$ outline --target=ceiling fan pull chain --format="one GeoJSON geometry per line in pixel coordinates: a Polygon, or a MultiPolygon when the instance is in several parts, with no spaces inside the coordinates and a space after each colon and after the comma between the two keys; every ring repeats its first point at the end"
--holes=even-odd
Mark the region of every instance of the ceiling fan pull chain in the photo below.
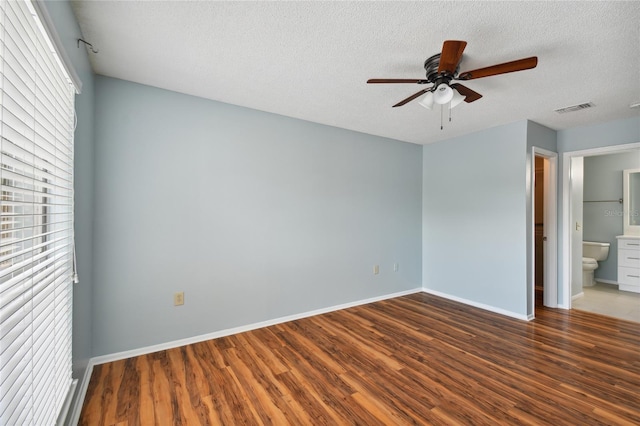
{"type": "Polygon", "coordinates": [[[441,105],[441,130],[443,130],[443,113],[444,105],[441,105]]]}
{"type": "Polygon", "coordinates": [[[449,104],[449,122],[453,121],[452,120],[451,116],[452,112],[450,111],[452,111],[451,102],[449,104]]]}

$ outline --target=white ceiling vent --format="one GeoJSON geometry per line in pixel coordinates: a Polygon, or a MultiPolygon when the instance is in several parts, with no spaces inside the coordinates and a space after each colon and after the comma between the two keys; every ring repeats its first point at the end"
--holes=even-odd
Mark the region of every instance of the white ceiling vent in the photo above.
{"type": "Polygon", "coordinates": [[[557,113],[562,114],[581,110],[593,107],[595,106],[593,103],[590,102],[584,103],[566,107],[553,110],[557,113]]]}

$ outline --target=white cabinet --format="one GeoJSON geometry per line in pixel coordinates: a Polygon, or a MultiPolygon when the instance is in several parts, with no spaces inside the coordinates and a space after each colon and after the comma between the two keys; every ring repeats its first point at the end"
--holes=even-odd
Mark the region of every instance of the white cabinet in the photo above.
{"type": "Polygon", "coordinates": [[[640,237],[618,236],[618,280],[619,290],[626,291],[636,292],[640,293],[640,237]]]}

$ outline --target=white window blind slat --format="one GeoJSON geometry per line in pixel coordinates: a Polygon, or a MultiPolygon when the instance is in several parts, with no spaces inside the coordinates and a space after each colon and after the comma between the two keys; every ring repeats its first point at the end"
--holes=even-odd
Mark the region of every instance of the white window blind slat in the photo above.
{"type": "MultiPolygon", "coordinates": [[[[57,64],[50,62],[39,62],[37,65],[38,69],[37,78],[42,81],[41,91],[46,94],[44,101],[52,105],[59,104],[66,104],[66,99],[65,94],[67,86],[66,80],[56,75],[54,75],[57,64]]],[[[39,49],[39,55],[46,55],[46,51],[39,49]]]]}
{"type": "Polygon", "coordinates": [[[7,85],[5,88],[5,93],[27,99],[33,103],[35,99],[34,85],[32,81],[25,80],[25,74],[34,70],[30,67],[26,67],[18,61],[25,56],[23,55],[16,56],[11,53],[13,49],[17,49],[17,46],[13,46],[9,43],[4,45],[4,51],[3,56],[5,57],[4,66],[2,70],[3,79],[7,85]]]}
{"type": "Polygon", "coordinates": [[[0,357],[2,364],[0,368],[4,373],[0,379],[0,390],[14,388],[18,385],[12,380],[12,376],[19,376],[19,366],[24,366],[24,360],[30,360],[31,356],[31,350],[28,344],[31,340],[32,331],[31,327],[30,306],[25,306],[23,318],[10,330],[2,338],[12,337],[12,342],[10,346],[4,347],[0,357]]]}
{"type": "Polygon", "coordinates": [[[0,317],[2,320],[0,327],[0,335],[3,339],[10,333],[16,333],[18,334],[22,332],[20,326],[27,316],[31,314],[31,293],[29,288],[25,289],[25,286],[15,285],[10,288],[5,292],[3,292],[3,297],[12,297],[5,302],[0,309],[0,317]]]}
{"type": "Polygon", "coordinates": [[[35,61],[30,46],[27,45],[22,37],[13,34],[18,31],[15,26],[10,25],[4,28],[7,30],[5,39],[4,39],[6,63],[17,72],[20,77],[25,83],[27,87],[32,88],[32,84],[27,84],[30,78],[34,77],[35,61]],[[10,61],[9,59],[14,59],[10,61]]]}
{"type": "Polygon", "coordinates": [[[14,342],[10,347],[5,348],[0,356],[3,361],[1,369],[4,373],[0,385],[0,390],[2,390],[4,395],[11,392],[7,390],[14,388],[21,384],[15,382],[14,378],[20,375],[21,368],[25,367],[24,362],[30,361],[31,353],[28,343],[31,339],[31,328],[30,319],[25,319],[23,322],[18,324],[11,332],[14,342]]]}
{"type": "Polygon", "coordinates": [[[26,138],[15,133],[5,134],[6,130],[7,130],[3,123],[3,130],[2,135],[4,140],[1,141],[2,147],[1,157],[3,165],[6,158],[15,159],[24,163],[25,164],[32,164],[34,156],[33,152],[33,142],[29,140],[30,144],[25,149],[26,138]]]}
{"type": "MultiPolygon", "coordinates": [[[[10,151],[15,151],[18,158],[28,159],[33,157],[34,142],[28,137],[21,134],[7,125],[5,125],[3,119],[2,136],[3,155],[10,155],[10,151]],[[23,150],[24,154],[20,155],[19,149],[23,150]]],[[[4,118],[4,111],[0,108],[0,113],[4,118]]]]}
{"type": "Polygon", "coordinates": [[[16,366],[15,376],[11,378],[11,383],[15,388],[7,389],[7,393],[2,392],[8,402],[5,410],[0,415],[3,419],[7,419],[7,424],[11,425],[18,424],[31,424],[31,422],[23,423],[18,422],[20,418],[31,418],[32,414],[30,410],[26,410],[29,404],[30,399],[29,397],[32,393],[32,387],[30,378],[31,374],[29,370],[25,368],[30,363],[30,358],[21,358],[22,363],[16,366]]]}
{"type": "Polygon", "coordinates": [[[0,412],[0,424],[21,424],[46,425],[55,424],[71,385],[71,340],[73,256],[73,170],[74,88],[47,36],[32,4],[27,0],[0,1],[0,212],[0,412]]]}
{"type": "Polygon", "coordinates": [[[31,168],[27,162],[21,159],[11,155],[2,155],[2,161],[3,167],[7,170],[11,170],[24,176],[28,176],[31,168]]]}
{"type": "MultiPolygon", "coordinates": [[[[26,78],[24,73],[33,72],[33,68],[29,66],[25,66],[17,61],[24,56],[22,55],[16,56],[10,53],[12,45],[5,45],[5,64],[2,71],[3,77],[6,83],[5,91],[8,95],[16,97],[18,101],[22,100],[21,104],[28,102],[34,105],[35,99],[35,82],[26,78]]],[[[16,45],[14,48],[18,48],[16,45]]]]}
{"type": "Polygon", "coordinates": [[[15,88],[10,80],[6,79],[5,82],[5,88],[3,102],[3,108],[7,111],[12,113],[19,120],[24,123],[29,122],[33,120],[33,106],[29,99],[19,92],[19,89],[15,88]]]}
{"type": "MultiPolygon", "coordinates": [[[[28,137],[34,133],[35,122],[34,124],[32,120],[28,120],[24,121],[16,114],[20,111],[10,111],[3,107],[3,124],[7,126],[15,132],[28,137]]],[[[36,144],[31,144],[34,146],[36,144]]]]}
{"type": "MultiPolygon", "coordinates": [[[[1,258],[1,262],[10,262],[12,264],[0,265],[0,283],[4,283],[4,277],[10,275],[14,275],[15,270],[24,266],[18,258],[25,258],[26,255],[36,250],[41,251],[49,248],[51,241],[47,242],[38,242],[42,235],[36,228],[26,228],[22,230],[26,237],[22,239],[15,238],[6,246],[3,245],[1,248],[6,251],[10,246],[16,250],[6,254],[1,258]],[[35,236],[30,234],[36,234],[35,236]]],[[[55,241],[66,238],[64,235],[62,237],[58,236],[62,231],[46,233],[55,241]]]]}

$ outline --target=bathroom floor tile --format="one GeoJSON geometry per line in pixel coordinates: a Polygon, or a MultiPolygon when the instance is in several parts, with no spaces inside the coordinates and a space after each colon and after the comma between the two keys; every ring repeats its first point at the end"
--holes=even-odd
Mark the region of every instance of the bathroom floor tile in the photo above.
{"type": "Polygon", "coordinates": [[[604,315],[632,321],[640,322],[640,293],[636,293],[620,291],[613,285],[601,283],[597,283],[592,287],[583,287],[584,296],[572,302],[572,308],[580,310],[592,312],[604,315]]]}

